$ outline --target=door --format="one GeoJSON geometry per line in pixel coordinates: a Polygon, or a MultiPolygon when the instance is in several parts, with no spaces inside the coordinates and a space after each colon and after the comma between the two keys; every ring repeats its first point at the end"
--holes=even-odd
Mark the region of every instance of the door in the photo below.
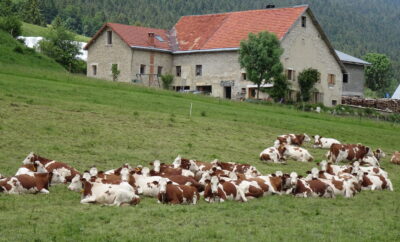
{"type": "Polygon", "coordinates": [[[227,99],[231,99],[231,87],[229,86],[227,87],[225,87],[225,98],[227,99]]]}

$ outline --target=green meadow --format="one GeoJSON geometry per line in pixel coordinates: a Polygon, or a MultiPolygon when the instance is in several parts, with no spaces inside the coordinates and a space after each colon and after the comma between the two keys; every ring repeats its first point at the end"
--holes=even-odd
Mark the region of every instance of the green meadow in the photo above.
{"type": "Polygon", "coordinates": [[[0,32],[0,173],[7,176],[14,175],[23,160],[31,150],[45,157],[68,163],[81,171],[95,165],[102,170],[118,167],[123,163],[146,165],[157,158],[169,164],[179,154],[187,158],[209,161],[215,160],[249,163],[256,166],[264,175],[279,170],[286,172],[296,171],[303,175],[325,157],[326,150],[313,149],[310,143],[305,146],[315,158],[314,163],[300,163],[290,160],[287,165],[261,163],[258,157],[262,150],[272,145],[277,135],[291,133],[317,134],[338,139],[345,143],[362,143],[375,149],[380,147],[388,154],[382,163],[392,181],[395,191],[364,191],[350,199],[296,198],[289,196],[269,196],[243,203],[235,202],[226,202],[222,204],[208,204],[202,200],[198,205],[171,206],[158,204],[154,198],[142,198],[140,205],[133,207],[107,207],[96,205],[80,205],[80,193],[68,191],[65,185],[52,186],[48,195],[12,195],[0,194],[0,241],[241,241],[400,241],[400,167],[389,163],[390,155],[400,148],[400,126],[396,124],[365,119],[301,112],[285,106],[252,104],[141,87],[125,83],[115,83],[69,74],[52,61],[36,53],[18,53],[13,50],[18,44],[0,32]],[[193,109],[190,117],[189,109],[192,104],[193,109]]]}

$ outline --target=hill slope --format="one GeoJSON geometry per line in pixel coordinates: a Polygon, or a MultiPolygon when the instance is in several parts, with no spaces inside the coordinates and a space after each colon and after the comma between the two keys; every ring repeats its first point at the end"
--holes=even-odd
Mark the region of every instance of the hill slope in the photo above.
{"type": "MultiPolygon", "coordinates": [[[[23,22],[22,29],[22,36],[36,37],[39,36],[43,37],[47,35],[49,30],[48,28],[40,26],[27,23],[23,22]]],[[[83,42],[87,42],[91,39],[90,38],[82,35],[74,34],[75,36],[75,40],[78,41],[83,42]]]]}
{"type": "MultiPolygon", "coordinates": [[[[286,166],[260,163],[258,155],[262,149],[271,145],[277,135],[291,132],[317,134],[335,137],[344,142],[355,143],[360,142],[375,148],[380,147],[389,154],[398,148],[400,127],[394,124],[295,111],[285,107],[258,105],[221,100],[139,87],[128,84],[107,82],[68,74],[56,66],[45,69],[39,67],[49,65],[46,59],[36,59],[35,69],[13,52],[9,52],[17,64],[13,64],[0,57],[0,174],[13,175],[29,151],[34,151],[46,157],[67,162],[82,171],[94,164],[101,170],[117,167],[126,162],[145,165],[156,158],[169,163],[179,154],[185,157],[208,161],[215,159],[254,164],[263,174],[281,170],[288,172],[295,170],[302,174],[317,164],[290,162],[286,166]],[[189,107],[193,103],[193,115],[189,118],[189,107]]],[[[316,241],[333,239],[338,240],[396,240],[400,235],[398,228],[398,202],[400,182],[400,167],[388,163],[388,156],[383,163],[395,187],[395,192],[383,191],[363,192],[352,199],[299,199],[289,196],[270,196],[244,203],[228,202],[221,204],[206,204],[203,200],[197,206],[168,206],[157,204],[155,199],[146,198],[136,207],[115,208],[96,206],[86,206],[79,204],[80,194],[68,191],[64,185],[51,187],[49,195],[12,196],[0,194],[1,217],[0,225],[2,229],[1,240],[53,240],[57,241],[70,240],[78,241],[127,240],[149,241],[160,240],[204,241],[239,240],[297,240],[316,241]]],[[[306,145],[318,162],[323,158],[325,151],[313,149],[306,145]]]]}

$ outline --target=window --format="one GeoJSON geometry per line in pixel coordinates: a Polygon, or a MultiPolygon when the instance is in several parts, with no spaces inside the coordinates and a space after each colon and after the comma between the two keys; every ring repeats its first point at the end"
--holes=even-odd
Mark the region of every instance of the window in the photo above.
{"type": "Polygon", "coordinates": [[[335,85],[335,75],[333,74],[328,74],[328,85],[335,85]]]}
{"type": "Polygon", "coordinates": [[[287,72],[287,80],[294,81],[295,81],[295,71],[292,69],[288,69],[287,72]]]}
{"type": "Polygon", "coordinates": [[[97,65],[92,65],[92,72],[93,76],[96,76],[97,74],[97,65]]]}
{"type": "Polygon", "coordinates": [[[181,77],[181,66],[176,66],[176,76],[181,77]]]}
{"type": "Polygon", "coordinates": [[[158,66],[157,73],[158,76],[161,76],[162,75],[162,71],[163,67],[162,66],[158,66]]]}
{"type": "Polygon", "coordinates": [[[343,76],[343,83],[348,83],[349,79],[349,74],[348,73],[344,73],[343,76]]]}
{"type": "Polygon", "coordinates": [[[246,73],[242,73],[242,80],[247,80],[247,74],[246,73]]]}
{"type": "Polygon", "coordinates": [[[145,74],[146,65],[143,65],[143,63],[140,67],[140,74],[145,74]]]}
{"type": "Polygon", "coordinates": [[[332,100],[332,105],[335,106],[337,105],[337,100],[332,100]]]}
{"type": "Polygon", "coordinates": [[[202,76],[202,65],[196,65],[196,76],[202,76]]]}
{"type": "Polygon", "coordinates": [[[306,16],[302,16],[301,21],[302,27],[304,27],[305,29],[306,25],[306,16]]]}
{"type": "Polygon", "coordinates": [[[112,31],[107,31],[107,43],[108,45],[112,45],[112,31]]]}

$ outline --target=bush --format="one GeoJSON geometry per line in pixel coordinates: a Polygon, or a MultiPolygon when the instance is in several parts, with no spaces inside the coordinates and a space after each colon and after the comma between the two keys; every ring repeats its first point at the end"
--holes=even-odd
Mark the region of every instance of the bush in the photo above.
{"type": "Polygon", "coordinates": [[[166,89],[170,89],[170,87],[173,81],[174,77],[173,75],[169,74],[164,74],[166,75],[161,75],[161,79],[163,88],[166,89]]]}
{"type": "Polygon", "coordinates": [[[12,35],[14,38],[21,35],[22,31],[22,24],[20,20],[15,16],[6,16],[4,17],[0,17],[0,29],[1,29],[12,35]]]}

